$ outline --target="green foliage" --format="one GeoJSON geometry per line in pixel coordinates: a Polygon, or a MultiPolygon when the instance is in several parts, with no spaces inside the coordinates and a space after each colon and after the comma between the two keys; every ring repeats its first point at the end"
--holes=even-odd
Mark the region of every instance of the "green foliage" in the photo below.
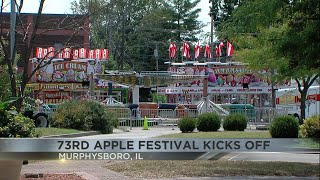
{"type": "MultiPolygon", "coordinates": [[[[168,57],[167,48],[169,44],[168,40],[171,39],[180,43],[184,40],[195,40],[201,29],[201,23],[197,20],[200,10],[195,8],[200,0],[191,0],[155,1],[136,0],[134,1],[126,0],[109,0],[111,1],[101,0],[90,1],[84,0],[74,0],[71,5],[72,11],[77,14],[90,14],[90,38],[92,46],[98,48],[108,48],[110,51],[110,59],[112,59],[112,63],[107,65],[110,70],[115,67],[119,70],[128,69],[136,71],[156,70],[156,63],[154,55],[154,49],[158,46],[159,56],[159,65],[163,64],[168,57]]],[[[159,66],[159,70],[165,70],[166,66],[159,66]]]]}
{"type": "Polygon", "coordinates": [[[107,110],[107,108],[96,102],[84,100],[73,100],[64,103],[60,105],[56,111],[53,116],[54,121],[53,122],[53,126],[64,128],[70,128],[80,130],[94,130],[101,131],[101,133],[112,133],[113,127],[117,127],[118,121],[112,113],[107,110]]]}
{"type": "Polygon", "coordinates": [[[199,33],[202,25],[201,24],[197,19],[199,17],[199,13],[202,9],[195,9],[195,8],[200,1],[201,0],[183,0],[185,1],[177,0],[173,0],[165,3],[166,10],[171,14],[171,25],[176,31],[171,35],[176,39],[173,39],[179,42],[184,41],[194,41],[198,39],[196,37],[199,33]]]}
{"type": "Polygon", "coordinates": [[[244,131],[246,129],[247,125],[247,119],[245,115],[236,113],[235,114],[231,114],[226,117],[223,122],[223,126],[224,130],[231,131],[244,131]]]}
{"type": "Polygon", "coordinates": [[[299,129],[299,125],[297,120],[292,116],[287,115],[285,116],[280,116],[274,119],[271,124],[269,130],[273,138],[296,138],[298,137],[299,129]]]}
{"type": "Polygon", "coordinates": [[[158,95],[157,93],[153,93],[152,96],[153,102],[158,103],[156,102],[166,103],[167,101],[166,96],[164,95],[158,95]]]}
{"type": "MultiPolygon", "coordinates": [[[[300,89],[301,97],[305,95],[308,89],[320,75],[320,45],[319,46],[320,37],[318,31],[320,27],[320,3],[314,0],[310,0],[300,1],[296,0],[290,1],[268,0],[256,0],[252,1],[247,1],[233,11],[231,18],[221,24],[221,31],[219,34],[219,39],[232,39],[235,49],[234,58],[241,61],[249,63],[252,69],[259,70],[268,67],[273,84],[279,83],[281,86],[284,79],[295,79],[300,89]]],[[[305,100],[303,97],[301,100],[301,119],[305,118],[305,100]]]]}
{"type": "Polygon", "coordinates": [[[221,119],[219,115],[215,113],[205,113],[200,115],[199,115],[198,119],[198,123],[197,128],[199,131],[206,131],[204,132],[211,131],[216,131],[220,128],[221,124],[221,119]]]}
{"type": "MultiPolygon", "coordinates": [[[[10,87],[9,89],[10,85],[10,79],[8,73],[7,73],[5,68],[4,68],[0,65],[0,90],[1,88],[0,95],[0,102],[3,101],[5,101],[11,94],[10,87]]],[[[1,56],[0,58],[0,62],[1,64],[1,56]]]]}
{"type": "Polygon", "coordinates": [[[300,126],[300,134],[302,137],[309,138],[320,138],[320,115],[314,115],[305,120],[303,125],[300,126]]]}
{"type": "Polygon", "coordinates": [[[193,132],[196,127],[196,119],[189,117],[185,117],[181,119],[180,119],[178,123],[178,126],[182,132],[182,133],[193,132]]]}
{"type": "Polygon", "coordinates": [[[24,137],[34,137],[36,136],[35,129],[35,125],[33,121],[29,118],[26,117],[21,114],[18,114],[18,112],[16,112],[14,108],[8,109],[10,102],[0,103],[0,120],[1,118],[0,125],[0,137],[11,137],[15,138],[24,137]]]}

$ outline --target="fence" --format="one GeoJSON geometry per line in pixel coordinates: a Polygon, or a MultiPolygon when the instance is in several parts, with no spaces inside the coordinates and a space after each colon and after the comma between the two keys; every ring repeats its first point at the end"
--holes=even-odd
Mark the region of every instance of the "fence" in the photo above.
{"type": "MultiPolygon", "coordinates": [[[[178,123],[179,119],[186,117],[191,117],[195,118],[198,117],[199,113],[197,109],[174,109],[176,110],[168,109],[134,109],[130,110],[129,108],[108,108],[111,112],[115,113],[115,115],[119,120],[119,126],[126,128],[138,127],[142,127],[144,124],[144,118],[146,118],[148,122],[148,126],[153,127],[170,127],[174,128],[178,123]]],[[[259,109],[236,110],[230,110],[230,114],[237,113],[244,114],[248,119],[248,125],[266,125],[270,123],[276,116],[287,114],[287,111],[283,110],[279,110],[271,108],[257,108],[259,109]]]]}
{"type": "Polygon", "coordinates": [[[179,119],[185,117],[192,117],[196,118],[198,116],[198,112],[197,109],[174,109],[176,110],[168,109],[134,109],[130,110],[129,108],[108,108],[110,112],[114,113],[115,115],[119,120],[119,126],[128,128],[135,127],[143,126],[144,124],[144,118],[146,118],[148,122],[148,126],[155,127],[170,127],[174,128],[177,124],[179,119]]]}
{"type": "MultiPolygon", "coordinates": [[[[196,109],[172,109],[137,109],[123,108],[119,108],[109,107],[108,110],[114,114],[119,120],[119,126],[128,129],[134,127],[142,127],[144,123],[144,118],[146,118],[150,127],[170,127],[174,128],[178,123],[179,119],[186,117],[190,117],[197,118],[200,112],[196,109]]],[[[248,125],[266,125],[270,123],[276,116],[289,114],[287,110],[280,109],[266,108],[256,108],[252,109],[242,110],[244,109],[236,110],[229,110],[230,114],[237,113],[244,114],[248,119],[248,125]]],[[[57,107],[52,108],[51,106],[51,111],[46,112],[50,117],[57,107]]]]}
{"type": "Polygon", "coordinates": [[[242,110],[244,109],[238,110],[230,110],[230,114],[237,113],[245,115],[247,117],[248,121],[249,124],[254,125],[268,124],[276,117],[282,115],[288,114],[287,110],[282,110],[271,108],[254,108],[256,109],[252,109],[242,110]]]}

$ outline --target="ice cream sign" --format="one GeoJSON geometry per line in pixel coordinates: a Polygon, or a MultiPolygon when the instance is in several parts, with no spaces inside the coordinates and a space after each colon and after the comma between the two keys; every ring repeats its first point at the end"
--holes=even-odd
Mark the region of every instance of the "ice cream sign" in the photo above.
{"type": "Polygon", "coordinates": [[[62,70],[67,70],[72,69],[78,71],[85,71],[85,73],[87,69],[87,65],[86,63],[72,62],[61,62],[59,63],[54,63],[54,65],[53,66],[55,71],[62,70]]]}
{"type": "Polygon", "coordinates": [[[65,62],[55,62],[50,64],[39,70],[39,72],[37,76],[37,81],[40,82],[81,82],[86,81],[88,80],[87,73],[87,69],[88,65],[87,63],[79,62],[63,61],[65,62]]]}

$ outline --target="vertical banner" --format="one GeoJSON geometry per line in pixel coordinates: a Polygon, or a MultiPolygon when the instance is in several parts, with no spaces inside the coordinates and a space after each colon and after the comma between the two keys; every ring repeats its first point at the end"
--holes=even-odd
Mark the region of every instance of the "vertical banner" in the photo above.
{"type": "Polygon", "coordinates": [[[54,51],[54,47],[51,47],[47,48],[48,53],[47,51],[48,55],[48,58],[53,58],[55,53],[54,51]]]}
{"type": "Polygon", "coordinates": [[[90,59],[94,59],[95,54],[95,50],[89,50],[88,57],[90,59]]]}
{"type": "Polygon", "coordinates": [[[66,59],[70,59],[71,57],[71,49],[69,48],[64,48],[63,53],[63,58],[66,59]]]}
{"type": "Polygon", "coordinates": [[[79,50],[78,49],[74,49],[73,52],[73,59],[79,59],[79,50]]]}
{"type": "Polygon", "coordinates": [[[108,55],[109,53],[108,49],[101,49],[102,51],[102,55],[101,59],[103,60],[107,60],[108,59],[108,55]]]}
{"type": "Polygon", "coordinates": [[[37,48],[36,49],[36,57],[39,58],[43,58],[43,48],[39,47],[37,48]]]}
{"type": "Polygon", "coordinates": [[[95,49],[94,52],[94,59],[101,59],[102,55],[101,56],[102,53],[100,52],[103,52],[99,49],[95,49]]]}
{"type": "Polygon", "coordinates": [[[84,59],[88,57],[86,55],[87,53],[87,49],[84,48],[80,48],[79,51],[79,58],[80,58],[84,59]]]}

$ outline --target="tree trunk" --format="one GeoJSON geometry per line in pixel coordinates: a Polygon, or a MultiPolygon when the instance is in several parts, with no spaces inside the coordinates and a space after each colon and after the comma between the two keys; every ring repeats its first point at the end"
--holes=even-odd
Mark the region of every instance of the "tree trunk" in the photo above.
{"type": "Polygon", "coordinates": [[[301,94],[301,98],[300,102],[301,100],[300,109],[301,112],[300,113],[301,115],[299,121],[300,124],[303,124],[305,117],[306,102],[307,96],[307,89],[304,89],[301,94]]]}
{"type": "Polygon", "coordinates": [[[275,110],[276,106],[276,88],[275,90],[273,85],[272,88],[272,106],[275,110]]]}

